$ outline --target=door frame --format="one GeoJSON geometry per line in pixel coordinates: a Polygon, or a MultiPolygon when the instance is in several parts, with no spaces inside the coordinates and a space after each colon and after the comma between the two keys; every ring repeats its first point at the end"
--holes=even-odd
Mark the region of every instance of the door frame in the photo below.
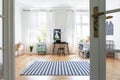
{"type": "MultiPolygon", "coordinates": [[[[93,14],[93,8],[94,6],[98,6],[99,7],[99,11],[105,11],[105,0],[90,0],[90,37],[91,39],[90,50],[91,48],[90,53],[93,53],[89,55],[91,56],[90,61],[91,64],[90,65],[91,72],[90,76],[90,80],[105,80],[106,78],[106,62],[105,45],[105,28],[104,30],[105,22],[105,15],[100,16],[99,19],[99,36],[98,38],[94,38],[93,33],[94,32],[93,29],[93,19],[91,15],[93,14]],[[94,45],[95,44],[97,45],[94,45]]],[[[5,70],[4,75],[4,80],[15,80],[15,62],[14,57],[15,59],[14,54],[14,33],[15,35],[14,28],[15,28],[14,25],[14,2],[16,1],[12,0],[4,0],[4,17],[5,15],[4,20],[4,48],[5,48],[4,51],[4,72],[5,70]]]]}
{"type": "Polygon", "coordinates": [[[4,65],[3,70],[3,79],[6,80],[15,80],[15,68],[14,63],[15,65],[14,54],[14,2],[16,1],[12,0],[3,0],[3,11],[2,9],[3,15],[3,49],[4,47],[3,52],[3,56],[4,54],[3,59],[3,64],[4,62],[3,67],[4,65]]]}

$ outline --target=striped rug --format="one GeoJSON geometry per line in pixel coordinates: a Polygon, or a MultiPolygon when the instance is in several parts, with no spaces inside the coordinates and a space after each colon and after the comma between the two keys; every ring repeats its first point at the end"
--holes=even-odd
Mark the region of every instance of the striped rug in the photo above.
{"type": "Polygon", "coordinates": [[[90,64],[88,62],[84,61],[61,61],[63,62],[59,61],[35,61],[34,63],[29,66],[23,71],[22,72],[20,75],[42,75],[57,76],[78,76],[76,75],[81,76],[89,76],[90,74],[90,64]]]}

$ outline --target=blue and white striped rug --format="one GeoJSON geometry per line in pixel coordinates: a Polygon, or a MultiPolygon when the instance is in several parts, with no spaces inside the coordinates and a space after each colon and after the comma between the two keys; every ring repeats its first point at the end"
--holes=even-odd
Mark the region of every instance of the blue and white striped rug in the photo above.
{"type": "Polygon", "coordinates": [[[63,62],[59,61],[35,61],[35,62],[26,68],[20,75],[42,75],[57,76],[65,76],[63,75],[68,76],[89,76],[90,74],[90,64],[88,62],[84,61],[61,61],[63,62]]]}

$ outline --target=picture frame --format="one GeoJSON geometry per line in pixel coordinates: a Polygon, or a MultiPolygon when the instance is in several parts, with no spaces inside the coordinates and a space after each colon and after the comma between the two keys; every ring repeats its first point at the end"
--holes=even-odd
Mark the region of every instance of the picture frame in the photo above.
{"type": "Polygon", "coordinates": [[[54,29],[53,32],[53,38],[54,42],[61,42],[61,29],[54,29]]]}

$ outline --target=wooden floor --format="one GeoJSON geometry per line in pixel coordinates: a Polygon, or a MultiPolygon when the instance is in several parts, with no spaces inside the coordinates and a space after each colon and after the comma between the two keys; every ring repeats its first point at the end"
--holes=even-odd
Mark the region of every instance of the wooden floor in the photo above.
{"type": "Polygon", "coordinates": [[[111,58],[107,58],[106,63],[106,77],[107,79],[105,80],[120,80],[120,59],[111,58]]]}
{"type": "MultiPolygon", "coordinates": [[[[26,54],[22,54],[24,55],[17,56],[15,60],[17,61],[15,61],[16,73],[16,80],[90,80],[89,78],[91,77],[87,76],[20,76],[20,73],[29,65],[33,62],[37,60],[38,61],[79,61],[84,60],[89,62],[89,59],[84,59],[80,56],[76,55],[68,55],[64,56],[52,55],[35,55],[37,54],[32,55],[26,54]]],[[[120,65],[120,60],[111,58],[108,58],[107,61],[107,80],[120,80],[120,71],[119,73],[120,65]]]]}

